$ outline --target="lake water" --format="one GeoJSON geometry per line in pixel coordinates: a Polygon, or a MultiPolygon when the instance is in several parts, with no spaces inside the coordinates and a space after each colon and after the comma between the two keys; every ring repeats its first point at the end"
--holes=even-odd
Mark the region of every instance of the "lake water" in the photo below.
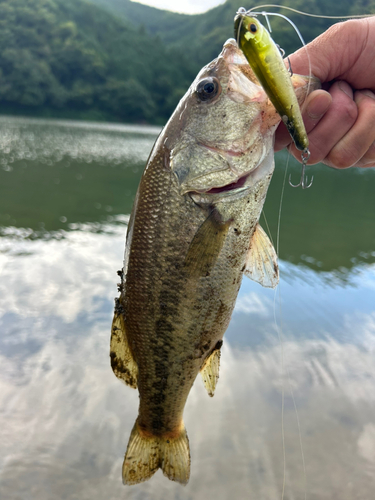
{"type": "MultiPolygon", "coordinates": [[[[109,361],[109,338],[118,271],[122,266],[126,225],[144,164],[157,134],[157,128],[0,117],[0,499],[9,500],[211,499],[225,500],[229,498],[262,500],[281,499],[285,474],[285,499],[323,500],[373,499],[375,484],[375,174],[374,170],[335,171],[323,166],[308,168],[315,176],[313,187],[304,191],[285,186],[280,229],[281,282],[276,292],[244,279],[232,320],[224,339],[220,378],[214,399],[208,397],[199,377],[194,385],[185,410],[185,421],[190,441],[192,462],[190,483],[184,487],[169,481],[159,472],[148,482],[128,488],[121,483],[121,465],[138,407],[138,393],[120,383],[112,373],[109,361]]],[[[264,210],[274,239],[287,155],[280,154],[264,210]]],[[[294,181],[300,177],[300,166],[289,165],[294,181]]]]}

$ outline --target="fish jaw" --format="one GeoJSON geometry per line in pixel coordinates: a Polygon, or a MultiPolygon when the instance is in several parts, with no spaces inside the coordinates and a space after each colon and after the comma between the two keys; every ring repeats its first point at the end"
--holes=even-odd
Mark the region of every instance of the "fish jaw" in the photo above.
{"type": "Polygon", "coordinates": [[[246,174],[239,178],[236,182],[217,188],[213,188],[206,191],[191,191],[189,194],[196,204],[200,206],[215,206],[236,201],[246,197],[250,191],[254,189],[259,182],[267,178],[271,179],[274,169],[274,152],[272,147],[268,152],[258,167],[249,173],[246,174]]]}

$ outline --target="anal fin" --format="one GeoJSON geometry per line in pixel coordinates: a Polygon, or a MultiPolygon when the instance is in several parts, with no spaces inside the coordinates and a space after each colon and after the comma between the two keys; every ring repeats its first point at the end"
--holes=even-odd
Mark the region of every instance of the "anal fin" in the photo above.
{"type": "Polygon", "coordinates": [[[116,306],[114,314],[111,331],[110,352],[111,366],[115,375],[126,384],[133,388],[137,388],[138,367],[134,359],[129,347],[123,316],[116,306]]]}
{"type": "Polygon", "coordinates": [[[220,349],[223,341],[219,341],[213,352],[209,355],[200,371],[204,385],[210,397],[213,397],[219,377],[220,357],[220,349]]]}
{"type": "Polygon", "coordinates": [[[246,259],[245,275],[251,279],[259,283],[264,287],[275,288],[279,281],[279,271],[276,252],[266,233],[258,223],[251,239],[249,248],[246,259]]]}

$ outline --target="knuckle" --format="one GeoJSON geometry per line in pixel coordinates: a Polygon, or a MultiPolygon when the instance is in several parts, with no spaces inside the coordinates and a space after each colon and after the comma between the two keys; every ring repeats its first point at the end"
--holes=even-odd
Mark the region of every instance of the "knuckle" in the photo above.
{"type": "MultiPolygon", "coordinates": [[[[324,158],[324,157],[322,154],[316,153],[311,152],[311,154],[308,163],[309,165],[313,165],[321,162],[324,158]]],[[[296,159],[300,160],[300,157],[296,159]]]]}
{"type": "Polygon", "coordinates": [[[375,165],[375,146],[374,141],[370,146],[366,153],[364,154],[356,164],[356,166],[363,167],[374,167],[375,165]]]}
{"type": "Polygon", "coordinates": [[[353,100],[347,100],[341,105],[340,110],[341,118],[347,123],[353,124],[356,120],[358,115],[358,108],[356,104],[353,100]]]}
{"type": "MultiPolygon", "coordinates": [[[[310,143],[309,147],[310,153],[310,157],[307,164],[312,165],[317,164],[323,160],[327,151],[327,150],[322,149],[321,145],[316,143],[317,142],[313,139],[315,138],[310,138],[310,143]]],[[[299,154],[298,158],[296,155],[296,157],[299,161],[301,158],[301,153],[299,150],[299,154]]]]}
{"type": "Polygon", "coordinates": [[[327,28],[325,36],[328,38],[333,38],[340,34],[343,31],[342,26],[343,23],[337,23],[327,28]]]}
{"type": "Polygon", "coordinates": [[[367,160],[369,161],[363,160],[362,159],[358,161],[355,166],[357,167],[368,168],[373,168],[375,165],[375,160],[367,160]]]}
{"type": "Polygon", "coordinates": [[[327,158],[335,167],[341,169],[345,169],[351,167],[356,164],[358,160],[358,156],[356,151],[351,149],[343,148],[338,148],[333,150],[328,154],[327,158]]]}
{"type": "Polygon", "coordinates": [[[353,19],[338,23],[337,23],[328,28],[325,35],[329,39],[335,39],[339,38],[339,40],[343,42],[348,41],[352,41],[352,34],[356,32],[356,28],[359,23],[357,19],[353,19]]]}
{"type": "Polygon", "coordinates": [[[369,117],[373,117],[373,115],[375,108],[375,96],[371,91],[367,90],[363,91],[356,91],[354,95],[355,97],[355,101],[357,104],[359,108],[363,108],[369,116],[369,117]],[[373,96],[370,95],[373,94],[373,96]]]}

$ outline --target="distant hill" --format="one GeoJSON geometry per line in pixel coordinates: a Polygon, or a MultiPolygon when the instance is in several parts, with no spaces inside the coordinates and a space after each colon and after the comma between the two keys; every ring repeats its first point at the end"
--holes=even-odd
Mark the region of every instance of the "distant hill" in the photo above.
{"type": "Polygon", "coordinates": [[[144,26],[147,33],[159,36],[161,40],[169,46],[173,46],[181,50],[191,58],[192,56],[197,70],[218,55],[225,40],[233,36],[233,19],[238,6],[237,1],[235,9],[230,1],[203,14],[192,15],[180,14],[162,10],[128,0],[89,0],[90,2],[99,6],[120,17],[135,26],[144,26]]]}
{"type": "MultiPolygon", "coordinates": [[[[231,0],[203,14],[191,16],[164,11],[126,0],[0,0],[0,109],[2,113],[21,114],[134,122],[165,123],[200,68],[218,55],[225,40],[233,35],[233,18],[239,6],[238,0],[231,0]]],[[[302,10],[329,15],[344,15],[375,10],[375,0],[341,0],[339,5],[333,0],[283,0],[284,4],[302,10]]],[[[272,16],[271,20],[275,41],[289,53],[300,45],[296,35],[284,20],[272,16]]],[[[299,27],[306,41],[315,37],[335,21],[303,17],[287,13],[299,27]]]]}
{"type": "MultiPolygon", "coordinates": [[[[167,44],[183,51],[196,65],[197,69],[211,60],[217,55],[226,39],[233,36],[233,20],[236,12],[240,6],[248,7],[257,5],[253,1],[251,4],[237,0],[228,0],[223,4],[202,14],[196,15],[187,15],[174,13],[157,9],[128,0],[88,0],[121,17],[135,26],[144,26],[147,33],[157,35],[167,44]]],[[[334,0],[282,0],[275,3],[315,14],[321,14],[335,16],[340,15],[344,16],[359,13],[375,12],[375,0],[340,0],[339,4],[334,0]]],[[[310,18],[275,8],[268,11],[279,12],[291,18],[299,28],[306,42],[310,41],[339,20],[333,20],[310,18]]],[[[291,53],[301,46],[297,36],[287,22],[277,17],[269,17],[275,36],[275,40],[287,53],[291,53]]],[[[266,3],[260,0],[259,4],[266,3]]]]}
{"type": "Polygon", "coordinates": [[[190,20],[199,16],[193,15],[181,14],[156,8],[128,0],[87,0],[90,2],[124,19],[137,26],[144,25],[149,33],[154,34],[161,34],[162,40],[168,40],[169,36],[167,32],[172,28],[174,32],[175,25],[180,25],[190,24],[190,20]],[[162,31],[160,28],[162,25],[162,31]]]}
{"type": "Polygon", "coordinates": [[[173,48],[167,48],[158,37],[147,34],[143,28],[134,27],[131,23],[119,18],[92,4],[81,0],[0,0],[0,108],[2,112],[38,115],[65,116],[133,122],[138,121],[164,123],[195,76],[195,69],[184,54],[173,48]]]}

